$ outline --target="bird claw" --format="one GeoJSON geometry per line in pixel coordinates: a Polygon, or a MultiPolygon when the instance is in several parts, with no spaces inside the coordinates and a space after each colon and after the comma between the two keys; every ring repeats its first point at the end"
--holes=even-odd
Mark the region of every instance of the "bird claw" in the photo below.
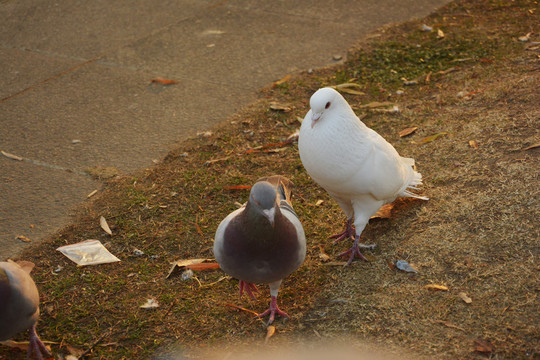
{"type": "Polygon", "coordinates": [[[259,292],[255,284],[247,282],[240,280],[239,283],[239,288],[240,298],[243,294],[245,290],[246,294],[253,299],[256,299],[253,293],[254,292],[259,293],[259,292]]]}
{"type": "Polygon", "coordinates": [[[345,230],[341,233],[336,234],[329,237],[331,239],[335,239],[333,243],[336,244],[345,239],[354,237],[355,233],[355,230],[353,225],[352,224],[352,218],[346,221],[345,230]]]}
{"type": "Polygon", "coordinates": [[[36,330],[35,325],[30,329],[30,338],[27,357],[30,358],[33,352],[38,360],[43,360],[43,353],[49,358],[52,356],[46,347],[37,334],[36,330]]]}
{"type": "Polygon", "coordinates": [[[354,242],[352,247],[348,250],[344,252],[339,254],[338,257],[345,256],[349,255],[349,259],[346,265],[347,266],[351,265],[356,255],[357,256],[362,260],[367,261],[368,261],[364,255],[360,252],[360,248],[370,249],[371,250],[375,249],[376,245],[377,244],[370,244],[368,245],[364,244],[360,244],[359,241],[360,237],[358,236],[357,235],[354,242]]]}
{"type": "Polygon", "coordinates": [[[257,316],[258,318],[262,318],[268,315],[270,315],[269,320],[267,324],[267,326],[271,325],[273,323],[276,314],[282,317],[289,319],[289,315],[284,312],[284,311],[280,310],[277,304],[277,300],[275,296],[272,296],[270,305],[269,309],[258,315],[257,316]]]}

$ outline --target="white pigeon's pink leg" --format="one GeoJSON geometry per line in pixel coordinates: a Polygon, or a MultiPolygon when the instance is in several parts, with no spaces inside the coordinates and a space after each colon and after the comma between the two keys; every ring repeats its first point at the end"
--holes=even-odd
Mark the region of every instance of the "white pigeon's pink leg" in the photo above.
{"type": "Polygon", "coordinates": [[[28,351],[27,358],[31,358],[33,352],[38,360],[43,360],[43,355],[44,353],[47,357],[51,357],[51,355],[37,334],[36,329],[35,323],[30,330],[30,338],[28,351]]]}
{"type": "Polygon", "coordinates": [[[239,291],[240,297],[243,295],[244,291],[253,299],[255,299],[253,292],[255,292],[259,293],[259,292],[255,284],[247,282],[240,280],[239,283],[239,291]]]}
{"type": "Polygon", "coordinates": [[[353,224],[352,226],[353,219],[352,217],[347,220],[345,227],[345,230],[341,233],[336,234],[329,237],[331,239],[335,239],[333,243],[336,244],[341,241],[348,238],[353,238],[355,233],[355,230],[353,224]]]}
{"type": "Polygon", "coordinates": [[[339,254],[338,257],[345,256],[349,255],[349,259],[347,263],[348,267],[352,262],[354,260],[355,256],[357,256],[362,260],[367,261],[367,260],[364,255],[360,252],[360,248],[366,248],[372,250],[377,246],[374,244],[367,245],[359,243],[360,237],[361,236],[357,235],[354,242],[352,247],[348,250],[344,252],[339,254]]]}

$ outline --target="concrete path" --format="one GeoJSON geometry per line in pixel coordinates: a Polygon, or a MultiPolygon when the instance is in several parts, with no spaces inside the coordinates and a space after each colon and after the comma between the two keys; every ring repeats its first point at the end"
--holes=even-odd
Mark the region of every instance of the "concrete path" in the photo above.
{"type": "Polygon", "coordinates": [[[257,89],[292,72],[332,64],[334,54],[345,55],[348,48],[367,33],[385,24],[425,16],[448,0],[345,0],[323,1],[194,0],[86,1],[58,0],[0,0],[0,150],[24,158],[20,161],[0,155],[0,261],[15,254],[28,243],[15,238],[22,234],[35,243],[69,222],[71,209],[103,184],[84,173],[87,168],[114,167],[124,174],[152,165],[152,160],[161,158],[181,140],[225,120],[237,110],[255,100],[257,89]],[[151,85],[150,80],[158,77],[176,80],[178,85],[166,87],[151,85]]]}

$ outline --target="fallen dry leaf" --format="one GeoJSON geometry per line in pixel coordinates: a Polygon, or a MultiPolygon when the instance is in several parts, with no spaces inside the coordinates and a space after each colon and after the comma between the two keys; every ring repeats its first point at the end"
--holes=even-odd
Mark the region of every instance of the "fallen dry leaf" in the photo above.
{"type": "Polygon", "coordinates": [[[536,143],[523,149],[522,151],[525,151],[540,147],[540,142],[538,143],[536,143]]]}
{"type": "Polygon", "coordinates": [[[196,259],[184,259],[176,261],[173,263],[166,278],[168,278],[172,275],[176,273],[182,272],[188,268],[193,269],[192,265],[200,264],[206,262],[210,262],[210,264],[213,260],[212,259],[198,258],[196,259]]]}
{"type": "Polygon", "coordinates": [[[330,260],[330,256],[325,252],[323,245],[319,244],[319,251],[320,249],[319,258],[320,258],[322,262],[326,262],[330,260]]]}
{"type": "Polygon", "coordinates": [[[518,37],[518,40],[524,42],[526,42],[530,40],[530,36],[532,33],[530,32],[525,35],[518,37]]]}
{"type": "Polygon", "coordinates": [[[421,143],[424,144],[431,142],[442,136],[448,134],[445,132],[441,132],[427,137],[422,140],[421,143]]]}
{"type": "Polygon", "coordinates": [[[287,75],[283,78],[273,83],[273,87],[276,87],[286,82],[290,79],[291,75],[289,74],[287,75]]]}
{"type": "Polygon", "coordinates": [[[492,353],[495,349],[495,347],[487,340],[482,338],[478,338],[474,340],[474,347],[475,351],[483,353],[492,353]]]}
{"type": "Polygon", "coordinates": [[[1,154],[6,157],[14,160],[21,161],[23,160],[23,158],[19,156],[9,153],[2,151],[0,151],[1,154]]]}
{"type": "Polygon", "coordinates": [[[415,126],[416,127],[411,127],[404,129],[399,132],[399,136],[402,137],[404,137],[412,134],[419,128],[415,126]]]}
{"type": "Polygon", "coordinates": [[[315,206],[320,206],[324,201],[325,200],[319,199],[315,204],[315,206]]]}
{"type": "Polygon", "coordinates": [[[265,342],[268,342],[270,338],[274,335],[276,330],[275,326],[270,325],[270,326],[267,327],[267,333],[265,338],[265,342]]]}
{"type": "Polygon", "coordinates": [[[431,291],[448,291],[448,287],[444,286],[445,285],[427,284],[429,285],[425,285],[425,288],[431,291]]]}
{"type": "Polygon", "coordinates": [[[440,29],[438,29],[437,32],[437,38],[440,39],[445,37],[445,36],[444,32],[440,29]]]}
{"type": "Polygon", "coordinates": [[[479,147],[478,143],[474,140],[469,140],[469,146],[475,149],[478,149],[479,147]]]}
{"type": "Polygon", "coordinates": [[[350,94],[355,95],[365,95],[365,93],[361,91],[357,90],[353,90],[356,88],[357,89],[362,89],[362,86],[358,84],[349,82],[350,83],[344,83],[333,86],[332,87],[337,90],[341,92],[350,94]]]}
{"type": "Polygon", "coordinates": [[[291,104],[281,104],[277,102],[270,102],[270,109],[275,111],[290,112],[292,109],[290,105],[291,104]]]}
{"type": "Polygon", "coordinates": [[[156,83],[164,85],[168,85],[177,84],[177,81],[165,79],[163,78],[154,78],[156,79],[151,79],[151,80],[152,83],[156,83]]]}
{"type": "Polygon", "coordinates": [[[382,219],[386,219],[391,218],[392,208],[393,210],[394,205],[393,203],[389,203],[382,206],[371,218],[372,219],[378,218],[382,219]]]}
{"type": "Polygon", "coordinates": [[[466,293],[462,292],[461,291],[458,295],[464,302],[468,304],[472,303],[472,299],[469,297],[468,297],[466,293]]]}
{"type": "Polygon", "coordinates": [[[389,107],[394,105],[393,103],[389,102],[381,102],[376,101],[361,105],[358,107],[362,108],[366,108],[370,109],[384,107],[389,107]]]}
{"type": "Polygon", "coordinates": [[[151,309],[156,308],[160,306],[158,302],[153,298],[148,298],[144,304],[140,306],[140,308],[147,309],[151,309]]]}
{"type": "Polygon", "coordinates": [[[212,262],[210,263],[200,263],[188,265],[185,267],[192,270],[205,270],[216,269],[220,268],[219,264],[216,262],[212,262]]]}
{"type": "Polygon", "coordinates": [[[230,190],[242,190],[251,189],[251,186],[247,185],[238,185],[234,186],[224,186],[223,189],[230,190]]]}
{"type": "Polygon", "coordinates": [[[112,236],[112,232],[106,220],[102,215],[100,218],[100,225],[101,227],[108,235],[112,236]]]}
{"type": "Polygon", "coordinates": [[[27,237],[23,235],[19,235],[15,238],[17,239],[28,243],[32,241],[27,237]]]}

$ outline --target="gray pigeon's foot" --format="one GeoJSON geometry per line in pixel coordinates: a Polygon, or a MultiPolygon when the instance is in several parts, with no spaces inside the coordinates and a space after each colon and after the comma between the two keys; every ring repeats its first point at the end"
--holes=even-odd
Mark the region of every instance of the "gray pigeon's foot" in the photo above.
{"type": "Polygon", "coordinates": [[[289,318],[289,316],[284,312],[280,310],[277,304],[277,297],[275,296],[271,296],[271,301],[269,309],[262,313],[257,316],[257,317],[261,318],[266,316],[270,314],[269,320],[267,324],[267,326],[272,324],[275,318],[275,314],[277,314],[282,317],[289,318]]]}
{"type": "Polygon", "coordinates": [[[355,234],[355,230],[353,224],[352,226],[353,218],[349,219],[348,219],[345,226],[345,230],[341,233],[336,234],[329,237],[329,238],[334,239],[334,244],[336,244],[341,241],[347,238],[353,238],[355,234]]]}
{"type": "Polygon", "coordinates": [[[360,252],[360,248],[363,248],[372,250],[374,249],[376,245],[374,244],[367,245],[359,243],[360,238],[361,237],[357,235],[354,242],[352,247],[348,250],[338,255],[338,257],[342,256],[346,256],[349,255],[349,259],[347,263],[347,266],[351,265],[351,264],[355,257],[356,256],[365,261],[367,261],[367,260],[364,255],[360,252]]]}
{"type": "Polygon", "coordinates": [[[48,358],[52,356],[49,352],[46,347],[40,339],[36,332],[35,323],[30,330],[30,338],[28,351],[27,358],[31,358],[33,352],[38,360],[43,360],[43,354],[45,354],[48,358]]]}
{"type": "Polygon", "coordinates": [[[244,280],[240,280],[239,283],[239,289],[240,297],[243,295],[244,291],[253,299],[255,299],[253,292],[259,292],[255,284],[243,281],[244,280]]]}

